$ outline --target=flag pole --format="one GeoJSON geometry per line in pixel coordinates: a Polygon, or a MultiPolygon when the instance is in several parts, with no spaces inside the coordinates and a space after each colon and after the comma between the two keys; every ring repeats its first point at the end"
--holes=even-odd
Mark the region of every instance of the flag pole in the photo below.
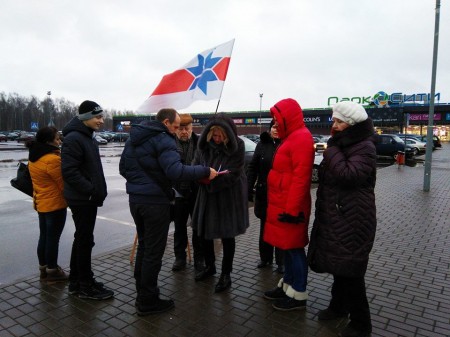
{"type": "MultiPolygon", "coordinates": [[[[221,89],[220,95],[218,101],[215,112],[215,114],[217,114],[223,90],[223,88],[225,84],[225,81],[226,77],[224,80],[224,84],[221,89]]],[[[233,51],[234,45],[234,43],[235,39],[231,40],[233,41],[230,54],[230,63],[231,61],[231,56],[233,51]]],[[[228,67],[226,73],[227,75],[228,73],[228,67]]],[[[228,66],[229,68],[229,63],[228,66]]]]}

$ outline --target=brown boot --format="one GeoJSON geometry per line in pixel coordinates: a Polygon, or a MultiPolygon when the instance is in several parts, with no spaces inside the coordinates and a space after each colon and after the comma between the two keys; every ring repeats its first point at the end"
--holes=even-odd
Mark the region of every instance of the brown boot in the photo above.
{"type": "Polygon", "coordinates": [[[57,268],[53,269],[46,268],[47,277],[45,280],[48,282],[57,282],[66,281],[68,280],[68,276],[61,267],[57,266],[57,268]]]}
{"type": "Polygon", "coordinates": [[[48,266],[44,265],[44,266],[39,265],[40,277],[40,281],[46,281],[47,276],[46,267],[48,266]]]}

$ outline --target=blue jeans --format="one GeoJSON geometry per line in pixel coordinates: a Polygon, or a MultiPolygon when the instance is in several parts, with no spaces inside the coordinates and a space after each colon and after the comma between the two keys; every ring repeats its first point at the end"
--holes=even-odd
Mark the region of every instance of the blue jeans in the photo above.
{"type": "Polygon", "coordinates": [[[38,212],[40,233],[37,249],[37,253],[40,266],[46,265],[48,269],[53,269],[57,268],[57,264],[60,238],[65,225],[67,210],[65,207],[62,209],[50,212],[38,212]]]}
{"type": "Polygon", "coordinates": [[[284,250],[285,256],[285,273],[283,279],[284,283],[288,284],[296,291],[301,292],[305,292],[307,284],[308,268],[305,251],[303,248],[284,250]]]}
{"type": "Polygon", "coordinates": [[[144,300],[159,295],[158,281],[158,277],[162,264],[162,260],[166,246],[170,222],[170,205],[144,204],[130,203],[130,211],[135,223],[138,237],[138,245],[135,264],[134,277],[136,281],[136,289],[138,293],[138,297],[144,300]]]}

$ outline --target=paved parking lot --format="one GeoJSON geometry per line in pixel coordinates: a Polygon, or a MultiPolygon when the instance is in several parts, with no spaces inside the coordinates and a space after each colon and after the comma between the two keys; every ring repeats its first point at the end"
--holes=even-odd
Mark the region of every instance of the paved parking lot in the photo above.
{"type": "MultiPolygon", "coordinates": [[[[117,293],[114,299],[102,302],[95,302],[69,297],[65,284],[48,285],[39,283],[36,274],[0,288],[0,336],[222,336],[335,336],[346,321],[326,323],[317,322],[317,312],[326,307],[330,298],[331,277],[310,272],[308,290],[310,294],[307,310],[303,312],[279,312],[272,309],[271,303],[262,297],[262,293],[275,285],[280,277],[271,269],[257,270],[259,221],[252,214],[250,227],[247,233],[238,237],[231,290],[225,293],[213,294],[213,287],[218,278],[195,283],[192,264],[184,272],[172,273],[171,268],[173,260],[173,236],[169,236],[168,244],[160,277],[161,293],[174,299],[176,308],[168,313],[138,318],[134,307],[135,293],[129,257],[130,247],[94,257],[93,263],[96,275],[117,293]]],[[[366,279],[374,329],[371,336],[450,336],[450,269],[449,257],[450,227],[450,145],[445,143],[443,149],[434,152],[430,192],[423,192],[424,165],[398,168],[394,165],[379,170],[376,190],[378,222],[377,238],[371,256],[366,279]]],[[[221,249],[217,248],[219,265],[221,249]]]]}

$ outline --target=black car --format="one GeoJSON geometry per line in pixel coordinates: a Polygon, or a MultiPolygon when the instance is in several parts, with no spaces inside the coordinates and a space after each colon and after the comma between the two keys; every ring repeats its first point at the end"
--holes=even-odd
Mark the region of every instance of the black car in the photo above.
{"type": "MultiPolygon", "coordinates": [[[[441,148],[442,146],[442,145],[438,136],[433,135],[433,150],[437,148],[441,148]]],[[[419,140],[423,141],[421,142],[426,142],[427,140],[427,136],[425,135],[421,136],[420,136],[419,140]]]]}
{"type": "Polygon", "coordinates": [[[398,152],[404,152],[407,157],[411,157],[414,156],[414,150],[412,146],[405,146],[404,142],[398,135],[392,134],[379,134],[378,137],[378,141],[376,145],[376,150],[377,156],[386,156],[391,157],[396,160],[398,152]]]}

